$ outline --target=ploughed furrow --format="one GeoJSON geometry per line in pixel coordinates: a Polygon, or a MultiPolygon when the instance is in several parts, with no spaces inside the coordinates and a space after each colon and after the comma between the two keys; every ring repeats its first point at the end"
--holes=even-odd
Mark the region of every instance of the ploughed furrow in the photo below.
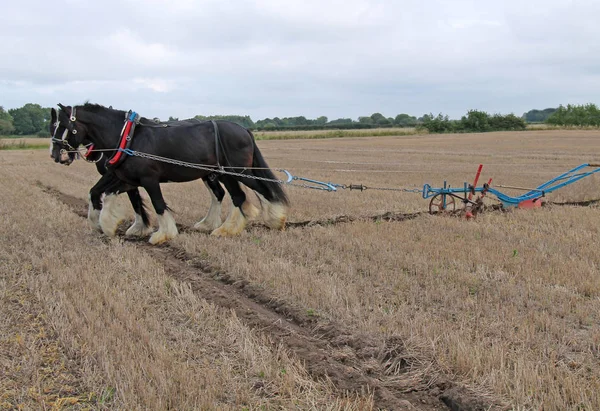
{"type": "MultiPolygon", "coordinates": [[[[145,240],[132,240],[140,249],[162,262],[166,272],[175,279],[190,284],[194,292],[215,305],[235,311],[237,316],[251,327],[269,335],[273,342],[282,342],[303,364],[314,379],[329,379],[340,393],[373,393],[375,406],[381,409],[458,410],[479,410],[498,409],[488,399],[478,397],[465,388],[457,385],[440,375],[431,375],[427,369],[421,369],[403,350],[402,340],[396,339],[383,340],[364,335],[358,335],[340,324],[310,315],[305,310],[283,301],[246,281],[232,277],[201,257],[188,254],[181,249],[170,245],[151,246],[145,240]]],[[[54,196],[83,218],[87,218],[87,201],[63,193],[51,187],[41,187],[44,191],[54,196]]],[[[400,221],[416,217],[422,213],[408,214],[387,214],[372,218],[378,220],[400,221]]]]}

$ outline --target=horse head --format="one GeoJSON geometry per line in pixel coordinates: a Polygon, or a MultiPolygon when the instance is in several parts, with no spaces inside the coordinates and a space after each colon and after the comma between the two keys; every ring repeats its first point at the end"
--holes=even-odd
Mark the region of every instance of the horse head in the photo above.
{"type": "Polygon", "coordinates": [[[60,110],[56,111],[53,107],[51,111],[51,120],[49,130],[52,137],[51,142],[51,156],[55,161],[66,165],[70,165],[76,157],[77,150],[86,138],[87,134],[87,128],[81,123],[77,121],[76,114],[76,107],[65,106],[59,103],[60,110]]]}

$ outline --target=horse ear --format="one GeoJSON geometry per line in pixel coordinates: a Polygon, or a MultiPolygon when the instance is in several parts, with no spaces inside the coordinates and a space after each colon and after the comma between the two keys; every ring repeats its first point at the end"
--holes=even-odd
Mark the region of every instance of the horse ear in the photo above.
{"type": "Polygon", "coordinates": [[[57,110],[56,112],[55,108],[51,108],[51,122],[54,123],[57,121],[57,110]]]}
{"type": "Polygon", "coordinates": [[[66,111],[66,107],[60,103],[58,103],[58,105],[62,111],[63,110],[66,111]]]}

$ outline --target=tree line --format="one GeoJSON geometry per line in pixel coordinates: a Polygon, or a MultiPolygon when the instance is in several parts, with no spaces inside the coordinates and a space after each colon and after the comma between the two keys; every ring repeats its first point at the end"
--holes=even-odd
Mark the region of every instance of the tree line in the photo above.
{"type": "Polygon", "coordinates": [[[50,120],[50,108],[44,108],[38,104],[28,103],[22,107],[6,110],[0,105],[0,135],[9,135],[13,134],[20,135],[37,135],[41,137],[48,137],[48,123],[50,120]]]}
{"type": "Polygon", "coordinates": [[[513,114],[504,115],[498,114],[491,115],[483,111],[475,110],[469,110],[465,116],[462,116],[460,120],[452,120],[446,115],[440,114],[436,116],[432,114],[423,116],[422,123],[418,126],[432,133],[450,133],[473,132],[506,131],[526,130],[526,123],[524,119],[513,114]]]}
{"type": "Polygon", "coordinates": [[[600,127],[600,111],[596,104],[589,103],[584,105],[570,105],[564,106],[560,105],[546,121],[549,124],[559,126],[587,126],[600,127]]]}
{"type": "MultiPolygon", "coordinates": [[[[600,126],[600,111],[594,103],[582,105],[561,105],[557,108],[549,108],[542,110],[531,110],[519,117],[512,114],[505,115],[497,114],[491,115],[483,111],[470,110],[458,120],[451,119],[446,115],[425,114],[419,118],[403,113],[393,117],[386,117],[380,113],[374,113],[369,116],[361,116],[356,120],[349,118],[341,118],[330,120],[325,116],[309,119],[303,116],[265,118],[255,122],[249,115],[216,115],[210,116],[198,115],[193,118],[201,120],[229,120],[256,131],[273,130],[357,129],[364,129],[386,127],[418,127],[431,133],[478,132],[509,130],[524,130],[527,123],[544,123],[560,126],[600,126]]],[[[0,105],[0,135],[36,135],[47,138],[50,118],[50,109],[33,103],[27,103],[23,107],[6,110],[0,105]]],[[[178,120],[174,116],[168,120],[178,120]]]]}

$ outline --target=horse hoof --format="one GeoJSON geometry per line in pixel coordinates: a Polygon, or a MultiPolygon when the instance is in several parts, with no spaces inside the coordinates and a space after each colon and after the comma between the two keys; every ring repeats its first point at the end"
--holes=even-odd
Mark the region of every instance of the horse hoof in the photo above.
{"type": "Polygon", "coordinates": [[[245,226],[243,227],[237,227],[237,229],[234,227],[230,227],[229,229],[224,227],[220,227],[216,229],[211,232],[211,236],[220,237],[233,237],[239,235],[243,230],[245,226]]]}
{"type": "Polygon", "coordinates": [[[152,233],[153,229],[152,227],[143,225],[137,224],[134,223],[131,227],[129,227],[125,234],[125,236],[130,237],[144,237],[152,233]]]}
{"type": "Polygon", "coordinates": [[[211,232],[210,236],[221,237],[228,237],[233,235],[230,233],[222,227],[219,227],[211,232]]]}
{"type": "Polygon", "coordinates": [[[112,237],[116,236],[116,232],[119,224],[121,220],[115,220],[107,222],[105,221],[103,222],[101,218],[100,225],[101,231],[107,236],[112,237]]]}
{"type": "Polygon", "coordinates": [[[260,215],[261,214],[261,210],[248,201],[247,201],[243,203],[242,208],[243,213],[246,218],[250,221],[257,219],[260,215]]]}
{"type": "Polygon", "coordinates": [[[211,224],[203,221],[197,222],[199,223],[194,224],[193,229],[200,232],[205,233],[211,233],[221,225],[221,224],[220,220],[217,225],[211,224]]]}
{"type": "Polygon", "coordinates": [[[267,203],[267,204],[264,210],[264,221],[266,225],[270,228],[280,230],[284,230],[287,217],[287,208],[285,205],[276,203],[267,203]]]}
{"type": "Polygon", "coordinates": [[[149,242],[152,245],[158,245],[164,243],[173,238],[175,237],[173,236],[168,236],[167,233],[157,231],[150,237],[149,242]]]}
{"type": "Polygon", "coordinates": [[[89,220],[88,223],[89,227],[93,230],[102,233],[103,231],[103,230],[98,221],[93,221],[89,220]]]}
{"type": "Polygon", "coordinates": [[[100,214],[101,214],[100,210],[95,210],[91,208],[88,211],[88,223],[91,228],[96,231],[102,232],[102,229],[100,223],[100,214]]]}

